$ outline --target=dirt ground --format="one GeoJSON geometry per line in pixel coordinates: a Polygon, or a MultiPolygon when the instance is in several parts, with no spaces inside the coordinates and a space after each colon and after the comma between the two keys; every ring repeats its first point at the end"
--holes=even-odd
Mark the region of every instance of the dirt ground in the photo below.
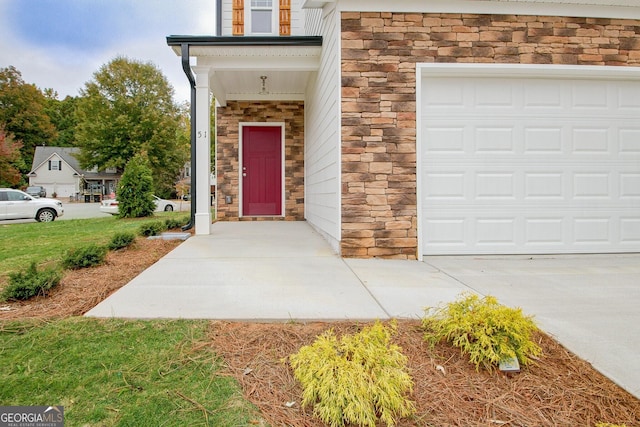
{"type": "MultiPolygon", "coordinates": [[[[640,401],[610,381],[542,332],[536,338],[545,352],[537,362],[516,374],[478,372],[456,349],[444,344],[431,348],[422,339],[419,321],[399,321],[395,340],[408,358],[415,389],[410,397],[416,404],[418,412],[413,418],[400,420],[399,426],[594,426],[599,422],[640,427],[640,401]]],[[[265,420],[273,426],[323,426],[312,415],[312,408],[300,408],[301,391],[286,363],[286,357],[314,340],[316,336],[332,327],[337,334],[357,332],[364,324],[356,322],[322,323],[247,323],[211,321],[209,343],[224,360],[226,373],[237,378],[247,398],[259,408],[265,420]]],[[[31,318],[54,319],[83,314],[178,245],[175,241],[149,240],[139,238],[131,248],[109,253],[105,265],[88,269],[66,272],[60,285],[46,297],[38,297],[26,302],[0,303],[0,321],[31,318]]]]}

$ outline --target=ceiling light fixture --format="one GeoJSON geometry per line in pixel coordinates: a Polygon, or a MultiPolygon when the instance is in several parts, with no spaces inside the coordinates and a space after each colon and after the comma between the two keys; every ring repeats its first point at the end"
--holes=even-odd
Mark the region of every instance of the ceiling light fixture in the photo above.
{"type": "Polygon", "coordinates": [[[261,95],[268,95],[269,93],[266,89],[266,82],[267,76],[263,76],[265,75],[259,77],[262,81],[262,85],[261,89],[259,93],[261,95]]]}

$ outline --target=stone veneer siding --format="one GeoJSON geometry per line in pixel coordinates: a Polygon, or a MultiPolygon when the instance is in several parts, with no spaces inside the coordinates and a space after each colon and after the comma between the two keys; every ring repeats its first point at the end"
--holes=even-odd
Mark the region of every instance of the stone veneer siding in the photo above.
{"type": "Polygon", "coordinates": [[[218,108],[216,117],[217,123],[217,138],[216,142],[217,162],[216,168],[217,178],[217,220],[263,220],[267,219],[304,220],[304,102],[275,102],[228,102],[227,106],[218,108]],[[239,218],[239,125],[241,121],[255,123],[284,122],[285,158],[285,217],[247,217],[239,218]],[[232,196],[232,203],[228,205],[225,201],[226,196],[232,196]]]}
{"type": "Polygon", "coordinates": [[[417,253],[416,138],[416,63],[451,62],[640,66],[640,21],[634,20],[539,16],[398,13],[345,13],[341,15],[342,127],[342,231],[341,254],[348,257],[383,257],[416,259],[417,253]]]}

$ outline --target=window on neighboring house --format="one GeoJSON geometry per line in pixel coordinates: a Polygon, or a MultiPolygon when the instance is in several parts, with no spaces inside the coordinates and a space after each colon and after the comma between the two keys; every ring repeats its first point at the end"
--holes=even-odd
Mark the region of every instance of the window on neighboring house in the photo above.
{"type": "Polygon", "coordinates": [[[250,21],[251,22],[250,27],[252,34],[273,34],[274,20],[275,13],[274,12],[273,0],[251,0],[250,21]]]}
{"type": "Polygon", "coordinates": [[[61,171],[62,169],[62,161],[58,160],[58,161],[53,160],[49,160],[48,163],[48,170],[52,170],[61,171]]]}

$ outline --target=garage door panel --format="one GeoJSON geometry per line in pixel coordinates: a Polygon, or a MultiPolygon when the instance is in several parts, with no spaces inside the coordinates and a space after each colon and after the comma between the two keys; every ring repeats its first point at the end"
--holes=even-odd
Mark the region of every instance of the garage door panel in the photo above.
{"type": "Polygon", "coordinates": [[[421,177],[420,188],[422,212],[421,228],[423,254],[482,254],[602,252],[640,251],[640,82],[610,81],[599,79],[519,79],[459,77],[425,77],[422,83],[424,94],[421,98],[421,177]],[[453,97],[448,97],[447,87],[452,87],[453,97]],[[638,94],[638,99],[631,97],[627,93],[638,94]]]}
{"type": "Polygon", "coordinates": [[[511,125],[489,119],[474,116],[465,118],[464,122],[445,119],[436,122],[426,119],[422,129],[424,146],[423,153],[455,153],[474,156],[495,154],[520,156],[527,155],[563,156],[570,161],[574,155],[586,156],[603,155],[613,158],[630,155],[640,158],[640,127],[624,126],[625,122],[613,120],[600,124],[594,124],[594,119],[545,119],[511,118],[520,122],[511,125]]]}
{"type": "Polygon", "coordinates": [[[434,127],[425,128],[425,138],[431,143],[424,149],[430,153],[456,153],[463,154],[465,151],[465,145],[464,126],[434,127]]]}
{"type": "Polygon", "coordinates": [[[617,109],[624,110],[636,114],[640,113],[640,88],[636,82],[619,82],[616,87],[617,93],[617,109]]]}
{"type": "Polygon", "coordinates": [[[607,199],[611,198],[612,187],[610,188],[610,173],[598,173],[587,172],[583,173],[575,173],[573,177],[573,199],[607,199]]]}
{"type": "Polygon", "coordinates": [[[610,127],[604,125],[600,127],[590,127],[586,128],[580,127],[574,127],[572,130],[572,152],[575,154],[612,154],[611,149],[612,148],[610,127]]]}
{"type": "Polygon", "coordinates": [[[624,172],[620,174],[620,199],[629,199],[632,203],[640,198],[640,173],[630,172],[632,173],[624,173],[624,172]]]}
{"type": "Polygon", "coordinates": [[[546,200],[556,201],[563,198],[566,193],[565,188],[565,184],[564,173],[561,171],[549,171],[548,169],[541,172],[524,172],[524,197],[527,199],[532,199],[537,201],[546,200]]]}
{"type": "Polygon", "coordinates": [[[623,128],[618,131],[619,150],[619,154],[628,155],[633,155],[640,156],[640,128],[623,128]]]}
{"type": "Polygon", "coordinates": [[[543,154],[560,154],[564,151],[562,146],[563,138],[563,128],[560,126],[550,126],[524,126],[524,144],[523,148],[524,154],[538,155],[543,154]]]}
{"type": "Polygon", "coordinates": [[[624,248],[628,246],[634,248],[640,243],[640,218],[633,216],[623,217],[620,220],[620,240],[623,244],[622,247],[624,248]]]}
{"type": "Polygon", "coordinates": [[[427,237],[428,246],[434,248],[438,254],[443,247],[455,254],[459,250],[463,250],[467,245],[467,240],[465,234],[465,225],[468,219],[462,216],[442,217],[435,215],[425,220],[424,224],[425,234],[427,237]],[[436,248],[441,248],[440,251],[436,248]]]}
{"type": "Polygon", "coordinates": [[[573,109],[578,111],[584,109],[591,109],[608,110],[612,105],[615,107],[610,97],[612,88],[607,81],[577,81],[570,84],[571,90],[570,96],[572,110],[573,109]]]}
{"type": "Polygon", "coordinates": [[[574,218],[573,223],[573,240],[576,245],[591,245],[598,244],[606,246],[613,240],[613,222],[611,218],[607,217],[592,217],[590,218],[574,218]]]}
{"type": "Polygon", "coordinates": [[[568,90],[568,87],[555,84],[549,84],[543,81],[535,80],[524,80],[518,83],[512,82],[512,85],[520,88],[523,92],[523,108],[529,110],[552,109],[558,111],[562,110],[566,101],[566,93],[562,94],[568,90]]]}
{"type": "Polygon", "coordinates": [[[505,246],[515,246],[517,231],[516,218],[493,217],[477,218],[473,225],[476,243],[480,246],[490,245],[505,246]]]}
{"type": "Polygon", "coordinates": [[[503,173],[497,172],[477,172],[474,177],[475,189],[475,200],[489,199],[491,200],[500,199],[516,199],[515,188],[515,174],[508,172],[503,173]]]}
{"type": "Polygon", "coordinates": [[[452,216],[443,216],[428,219],[425,223],[426,255],[449,254],[492,254],[574,252],[591,251],[593,247],[605,252],[609,251],[612,241],[619,241],[621,250],[626,247],[633,248],[640,243],[640,221],[636,218],[618,218],[614,215],[583,216],[579,213],[552,216],[547,212],[531,213],[507,217],[496,216],[494,212],[472,216],[465,213],[456,214],[448,212],[452,216]]]}

